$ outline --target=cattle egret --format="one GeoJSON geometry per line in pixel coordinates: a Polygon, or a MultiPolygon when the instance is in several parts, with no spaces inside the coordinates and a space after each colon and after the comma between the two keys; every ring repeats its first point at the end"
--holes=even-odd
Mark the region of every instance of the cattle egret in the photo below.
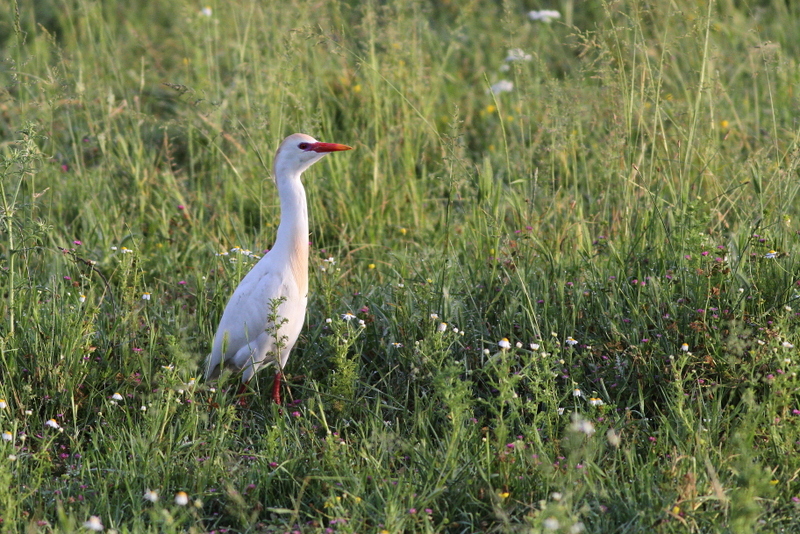
{"type": "Polygon", "coordinates": [[[207,360],[206,379],[216,378],[224,368],[241,374],[242,387],[265,365],[275,363],[277,367],[272,398],[280,405],[280,387],[282,371],[302,328],[307,305],[308,282],[309,228],[305,191],[300,178],[306,169],[330,152],[350,150],[351,146],[320,142],[307,135],[298,133],[289,136],[282,142],[274,158],[273,172],[279,195],[281,214],[274,246],[250,271],[236,288],[225,309],[215,336],[212,351],[207,360]]]}

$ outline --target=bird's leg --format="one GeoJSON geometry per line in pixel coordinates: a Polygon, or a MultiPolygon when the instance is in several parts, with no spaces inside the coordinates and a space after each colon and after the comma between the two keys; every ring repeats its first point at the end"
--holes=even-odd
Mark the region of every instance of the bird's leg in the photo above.
{"type": "Polygon", "coordinates": [[[236,403],[239,407],[246,408],[249,404],[248,399],[244,395],[247,390],[247,383],[242,383],[239,388],[236,395],[237,395],[238,399],[236,403]]]}
{"type": "Polygon", "coordinates": [[[273,399],[276,404],[281,405],[281,391],[282,371],[278,370],[275,376],[273,386],[273,399]]]}

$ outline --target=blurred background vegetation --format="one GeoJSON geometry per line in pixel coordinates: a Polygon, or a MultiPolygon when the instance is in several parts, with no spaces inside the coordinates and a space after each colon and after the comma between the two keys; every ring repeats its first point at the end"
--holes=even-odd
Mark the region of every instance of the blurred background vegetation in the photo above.
{"type": "MultiPolygon", "coordinates": [[[[0,432],[9,432],[0,461],[0,520],[8,530],[73,531],[94,515],[118,531],[382,531],[743,532],[799,529],[797,343],[798,102],[800,13],[792,1],[706,1],[410,2],[121,2],[109,0],[15,0],[0,6],[0,173],[2,177],[0,379],[0,432]],[[196,380],[226,299],[255,258],[271,246],[279,210],[271,175],[272,155],[283,137],[298,130],[357,150],[326,159],[305,175],[312,229],[312,284],[307,325],[287,369],[293,403],[280,410],[256,394],[249,410],[233,410],[224,385],[214,390],[196,380]],[[533,21],[529,11],[558,9],[558,19],[533,21]],[[178,490],[191,494],[189,507],[171,504],[178,490]],[[141,498],[149,488],[163,495],[156,504],[141,498]],[[338,319],[355,312],[365,329],[338,319]]],[[[270,388],[266,372],[255,388],[270,388]]]]}

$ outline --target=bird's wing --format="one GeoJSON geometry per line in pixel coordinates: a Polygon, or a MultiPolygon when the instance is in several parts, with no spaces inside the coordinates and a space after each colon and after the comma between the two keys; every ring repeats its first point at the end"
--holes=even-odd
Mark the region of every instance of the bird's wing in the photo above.
{"type": "Polygon", "coordinates": [[[216,376],[220,371],[220,363],[234,371],[245,371],[248,379],[263,363],[270,349],[274,349],[275,340],[265,332],[272,326],[269,319],[275,304],[279,306],[276,310],[278,316],[283,318],[283,312],[279,303],[282,298],[285,302],[291,299],[297,291],[292,291],[293,282],[280,274],[281,269],[260,269],[257,264],[244,278],[234,292],[223,313],[214,340],[214,345],[208,359],[206,370],[206,378],[216,376]]]}

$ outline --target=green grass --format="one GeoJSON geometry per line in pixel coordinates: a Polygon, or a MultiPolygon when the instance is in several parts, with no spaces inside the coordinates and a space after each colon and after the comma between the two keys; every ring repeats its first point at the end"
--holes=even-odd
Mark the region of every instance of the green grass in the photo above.
{"type": "Polygon", "coordinates": [[[0,531],[74,532],[93,515],[117,532],[581,532],[800,532],[800,335],[798,87],[800,83],[800,11],[787,1],[562,2],[235,2],[208,5],[176,1],[20,0],[0,7],[0,186],[0,433],[0,531]],[[287,406],[270,404],[271,371],[259,374],[249,408],[233,407],[235,383],[203,384],[202,365],[224,305],[254,260],[231,249],[265,250],[274,238],[279,206],[269,167],[282,137],[297,130],[357,149],[327,158],[305,175],[312,229],[311,292],[306,326],[288,364],[287,406]],[[563,18],[550,24],[527,20],[530,8],[559,8],[563,18]],[[514,82],[513,91],[492,96],[487,88],[502,79],[514,82]],[[513,47],[531,55],[530,61],[503,62],[513,47]],[[189,495],[186,507],[173,503],[177,492],[189,495]],[[366,326],[340,319],[352,311],[366,326]]]}

